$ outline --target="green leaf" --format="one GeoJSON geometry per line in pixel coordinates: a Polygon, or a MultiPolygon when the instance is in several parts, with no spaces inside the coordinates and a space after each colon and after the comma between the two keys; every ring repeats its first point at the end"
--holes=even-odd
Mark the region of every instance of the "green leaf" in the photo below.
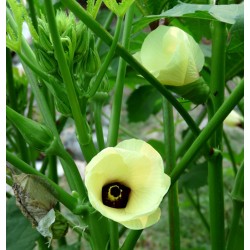
{"type": "Polygon", "coordinates": [[[244,50],[244,17],[243,15],[239,15],[241,16],[237,17],[236,22],[230,29],[229,31],[230,41],[227,48],[227,53],[242,53],[243,56],[244,50]]]}
{"type": "Polygon", "coordinates": [[[123,16],[126,12],[127,10],[134,1],[135,0],[121,0],[120,3],[118,3],[114,0],[103,0],[103,1],[107,7],[117,15],[119,16],[123,16]]]}
{"type": "Polygon", "coordinates": [[[188,188],[194,189],[207,185],[207,177],[208,173],[207,162],[204,162],[200,164],[195,164],[191,166],[191,167],[186,174],[182,175],[179,181],[180,189],[183,185],[184,186],[188,188]]]}
{"type": "Polygon", "coordinates": [[[9,250],[32,250],[35,246],[35,242],[40,236],[40,235],[36,230],[32,228],[30,222],[24,217],[19,209],[16,205],[14,196],[12,198],[7,201],[6,208],[7,213],[6,218],[6,230],[7,234],[6,239],[6,249],[9,250]]]}
{"type": "Polygon", "coordinates": [[[147,120],[151,114],[152,114],[155,109],[155,105],[156,101],[160,98],[160,94],[158,93],[156,89],[151,86],[147,85],[143,85],[145,86],[140,86],[139,88],[132,92],[127,101],[127,107],[129,122],[138,122],[147,120]]]}
{"type": "Polygon", "coordinates": [[[235,24],[233,25],[229,31],[229,43],[227,47],[227,51],[226,57],[227,55],[226,64],[226,77],[228,80],[232,78],[237,75],[243,76],[244,68],[244,16],[240,15],[237,19],[235,24]]]}
{"type": "Polygon", "coordinates": [[[136,23],[134,28],[137,29],[137,27],[140,29],[145,26],[154,21],[162,18],[175,17],[196,18],[194,19],[216,20],[231,24],[235,23],[238,16],[242,15],[244,11],[244,4],[217,5],[209,5],[195,4],[191,4],[181,3],[173,8],[159,15],[154,15],[145,17],[136,23]]]}

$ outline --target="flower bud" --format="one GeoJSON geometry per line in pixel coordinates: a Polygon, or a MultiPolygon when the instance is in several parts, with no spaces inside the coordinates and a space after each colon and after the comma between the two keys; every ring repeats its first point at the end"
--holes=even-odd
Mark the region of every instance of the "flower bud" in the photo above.
{"type": "Polygon", "coordinates": [[[171,86],[170,89],[195,103],[200,103],[205,102],[209,94],[209,88],[199,74],[204,64],[204,56],[199,46],[191,36],[182,30],[176,27],[159,26],[159,27],[150,33],[143,42],[140,52],[137,52],[134,56],[139,62],[157,78],[160,83],[168,87],[171,86]]]}
{"type": "MultiPolygon", "coordinates": [[[[65,57],[70,70],[72,74],[73,81],[76,85],[77,92],[80,103],[81,102],[80,98],[84,95],[85,89],[84,77],[85,71],[85,64],[87,64],[89,47],[90,32],[82,22],[78,22],[72,13],[68,15],[63,11],[58,11],[56,15],[56,22],[65,57]]],[[[56,107],[58,111],[67,116],[71,115],[71,110],[67,96],[65,85],[62,79],[62,75],[60,71],[48,25],[45,17],[43,16],[38,19],[38,29],[39,39],[35,39],[35,44],[37,59],[42,69],[55,78],[46,84],[49,90],[55,98],[56,107]]]]}
{"type": "Polygon", "coordinates": [[[17,128],[20,132],[28,144],[33,147],[40,151],[42,151],[48,154],[54,154],[57,152],[58,146],[57,140],[53,134],[50,130],[50,129],[43,125],[23,116],[11,109],[11,108],[7,107],[6,111],[7,117],[17,128]]]}

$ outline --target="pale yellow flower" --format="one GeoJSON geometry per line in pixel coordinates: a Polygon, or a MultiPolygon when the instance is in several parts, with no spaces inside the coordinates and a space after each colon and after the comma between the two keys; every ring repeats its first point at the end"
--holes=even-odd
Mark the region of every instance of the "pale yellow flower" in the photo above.
{"type": "Polygon", "coordinates": [[[204,64],[204,56],[199,46],[191,36],[182,30],[176,27],[160,26],[148,34],[143,43],[140,51],[133,56],[164,85],[181,86],[194,82],[200,78],[199,74],[204,64]]]}
{"type": "Polygon", "coordinates": [[[163,197],[167,192],[170,186],[170,177],[164,173],[163,160],[157,151],[151,146],[142,140],[130,139],[120,143],[115,147],[110,147],[103,150],[95,156],[87,166],[86,171],[85,183],[88,191],[89,200],[93,207],[106,217],[122,224],[126,227],[132,229],[142,229],[154,224],[159,220],[161,212],[159,206],[163,197]]]}

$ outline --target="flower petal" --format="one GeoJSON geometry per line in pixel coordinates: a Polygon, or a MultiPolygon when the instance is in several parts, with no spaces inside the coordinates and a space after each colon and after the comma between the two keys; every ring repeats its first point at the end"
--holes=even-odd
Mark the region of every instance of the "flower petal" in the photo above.
{"type": "Polygon", "coordinates": [[[138,230],[143,229],[152,225],[158,222],[160,218],[161,213],[161,209],[159,208],[156,209],[156,210],[149,214],[145,215],[133,220],[127,221],[123,221],[119,223],[123,224],[126,227],[133,230],[138,230]]]}

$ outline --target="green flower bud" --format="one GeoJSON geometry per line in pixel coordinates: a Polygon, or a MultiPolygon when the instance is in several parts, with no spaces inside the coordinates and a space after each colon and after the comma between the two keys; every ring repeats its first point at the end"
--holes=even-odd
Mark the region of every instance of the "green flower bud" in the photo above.
{"type": "MultiPolygon", "coordinates": [[[[73,14],[71,12],[68,16],[64,11],[58,11],[56,15],[56,21],[58,30],[61,40],[64,52],[69,66],[72,72],[75,64],[81,61],[85,61],[88,50],[89,38],[89,33],[86,26],[81,22],[77,22],[73,14]]],[[[60,80],[61,80],[61,74],[59,70],[54,49],[47,22],[43,15],[42,18],[38,20],[38,26],[39,40],[35,41],[35,45],[38,50],[40,54],[38,58],[40,64],[48,73],[52,74],[60,80]],[[47,57],[42,61],[42,56],[47,57]],[[48,60],[53,61],[48,65],[48,60]],[[57,73],[52,71],[57,68],[57,73]],[[51,65],[51,68],[48,66],[51,65]]]]}
{"type": "Polygon", "coordinates": [[[6,112],[7,116],[8,119],[15,125],[22,135],[27,143],[31,146],[35,148],[40,151],[42,151],[48,154],[55,154],[57,151],[58,147],[58,143],[56,138],[50,130],[44,125],[43,125],[21,115],[13,110],[7,106],[6,112]]]}
{"type": "Polygon", "coordinates": [[[159,26],[158,28],[153,31],[147,36],[142,45],[141,51],[136,53],[134,56],[139,62],[157,78],[159,82],[175,92],[197,104],[205,102],[208,97],[210,91],[208,86],[200,76],[199,74],[204,64],[204,56],[199,46],[191,36],[182,30],[176,27],[159,26]]]}
{"type": "Polygon", "coordinates": [[[76,84],[77,89],[80,100],[84,95],[84,97],[88,95],[88,93],[90,90],[97,74],[101,66],[101,63],[99,55],[97,50],[95,46],[94,36],[90,33],[89,34],[89,48],[88,53],[86,56],[86,60],[82,63],[84,64],[76,64],[75,72],[83,72],[80,74],[75,74],[76,84]]]}
{"type": "Polygon", "coordinates": [[[20,209],[24,215],[24,216],[28,218],[32,224],[33,227],[37,226],[39,222],[48,212],[50,210],[56,205],[57,201],[55,197],[55,192],[52,188],[42,177],[34,175],[26,174],[21,174],[19,175],[13,175],[14,183],[12,187],[16,197],[16,201],[17,205],[20,209]]]}
{"type": "MultiPolygon", "coordinates": [[[[85,79],[84,75],[86,70],[85,63],[88,58],[94,56],[89,56],[89,46],[90,32],[84,23],[78,22],[72,13],[68,14],[63,11],[58,11],[56,15],[56,21],[58,30],[65,56],[67,63],[72,74],[73,80],[76,85],[79,101],[84,94],[88,86],[85,87],[87,81],[87,86],[88,84],[89,76],[85,79]]],[[[46,84],[52,94],[55,98],[56,107],[58,111],[67,116],[71,115],[71,110],[67,96],[66,90],[58,64],[52,40],[46,18],[43,16],[38,19],[38,30],[39,38],[35,40],[35,45],[37,58],[40,65],[43,70],[58,80],[58,82],[52,81],[46,84]]],[[[92,74],[96,73],[95,69],[91,66],[92,74]]],[[[99,60],[97,65],[100,65],[99,60]]],[[[89,64],[93,66],[93,63],[89,64]]]]}
{"type": "Polygon", "coordinates": [[[53,75],[57,74],[57,70],[58,64],[56,60],[51,56],[52,54],[52,52],[50,51],[45,52],[45,51],[39,48],[37,48],[36,55],[37,53],[37,58],[43,70],[52,75],[53,75]]]}
{"type": "Polygon", "coordinates": [[[90,76],[88,77],[93,77],[98,71],[100,67],[101,63],[100,58],[99,56],[96,48],[95,45],[94,37],[92,35],[90,39],[90,44],[88,53],[87,58],[84,65],[85,75],[90,76]]]}

